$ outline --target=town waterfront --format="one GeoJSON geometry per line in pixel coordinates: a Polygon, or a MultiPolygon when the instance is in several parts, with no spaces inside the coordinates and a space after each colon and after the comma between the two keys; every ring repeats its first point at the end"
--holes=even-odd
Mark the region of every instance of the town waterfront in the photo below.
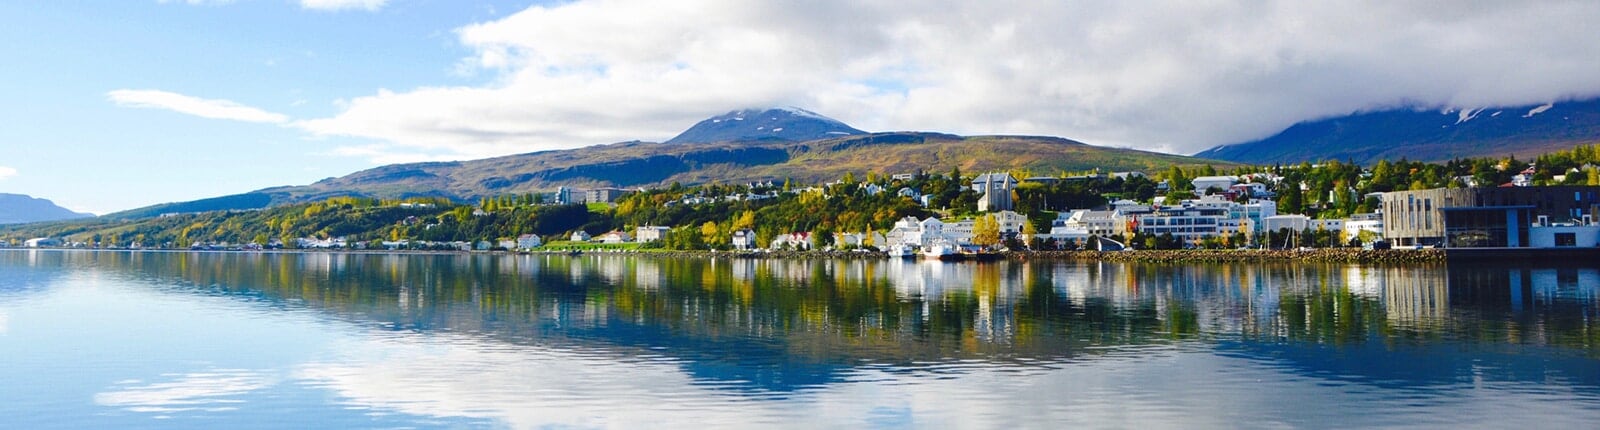
{"type": "Polygon", "coordinates": [[[1600,421],[1600,263],[1536,265],[1433,263],[1393,265],[1298,262],[1175,264],[1075,261],[938,262],[934,261],[695,258],[607,255],[253,253],[0,250],[0,428],[330,428],[543,427],[682,428],[776,427],[905,428],[1176,428],[1515,427],[1584,428],[1600,421]]]}

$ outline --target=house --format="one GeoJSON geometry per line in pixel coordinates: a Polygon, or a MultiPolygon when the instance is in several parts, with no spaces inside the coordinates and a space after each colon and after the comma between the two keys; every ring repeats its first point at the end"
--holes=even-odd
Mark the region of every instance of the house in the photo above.
{"type": "Polygon", "coordinates": [[[612,231],[601,235],[597,238],[603,243],[610,244],[619,244],[629,242],[633,239],[629,233],[621,231],[612,231]]]}
{"type": "Polygon", "coordinates": [[[539,235],[529,234],[523,234],[518,236],[515,242],[515,249],[529,249],[536,248],[542,245],[542,240],[539,235]]]}
{"type": "Polygon", "coordinates": [[[591,235],[584,231],[579,230],[571,233],[569,240],[576,242],[586,242],[591,240],[591,235]]]}
{"type": "Polygon", "coordinates": [[[879,185],[870,183],[865,183],[860,186],[868,196],[874,196],[879,194],[885,191],[885,188],[879,185]]]}
{"type": "Polygon", "coordinates": [[[921,197],[921,193],[916,190],[912,189],[908,187],[903,187],[896,191],[897,196],[909,198],[916,200],[921,197]]]}
{"type": "Polygon", "coordinates": [[[732,247],[736,250],[749,250],[755,248],[756,237],[753,231],[746,229],[742,229],[733,232],[731,240],[732,247]]]}
{"type": "Polygon", "coordinates": [[[507,238],[498,240],[496,244],[499,248],[507,250],[513,250],[517,248],[517,240],[507,238]]]}
{"type": "Polygon", "coordinates": [[[887,240],[883,234],[872,232],[861,233],[842,233],[838,234],[836,243],[841,246],[848,246],[863,247],[870,246],[879,247],[886,246],[887,240]]]}
{"type": "Polygon", "coordinates": [[[486,251],[491,249],[495,245],[491,242],[486,240],[481,240],[474,243],[473,250],[482,251],[486,251]]]}
{"type": "Polygon", "coordinates": [[[668,227],[660,226],[641,226],[636,229],[635,237],[637,241],[641,243],[660,241],[670,229],[668,227]]]}
{"type": "Polygon", "coordinates": [[[1008,173],[1002,172],[998,173],[989,173],[981,174],[972,181],[971,188],[981,194],[977,204],[979,211],[983,212],[1007,210],[1013,209],[1013,201],[1010,193],[1017,186],[1017,180],[1008,173]]]}
{"type": "Polygon", "coordinates": [[[797,233],[783,234],[778,236],[771,241],[770,249],[783,249],[808,250],[813,247],[813,238],[810,232],[795,232],[797,233]]]}

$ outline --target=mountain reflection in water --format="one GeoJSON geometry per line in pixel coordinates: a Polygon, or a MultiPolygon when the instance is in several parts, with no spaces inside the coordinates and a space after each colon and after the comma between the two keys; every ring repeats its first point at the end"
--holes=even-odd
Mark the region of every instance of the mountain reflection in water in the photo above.
{"type": "MultiPolygon", "coordinates": [[[[1016,261],[956,264],[922,261],[690,259],[619,256],[68,252],[0,252],[0,302],[46,291],[49,277],[86,270],[154,286],[167,294],[222,297],[282,311],[304,311],[366,332],[340,342],[339,353],[298,364],[288,377],[307,387],[332,390],[351,403],[425,416],[482,418],[515,426],[557,424],[602,426],[651,421],[598,420],[595,408],[654,402],[693,412],[760,405],[769,410],[708,424],[781,423],[815,416],[785,401],[817,390],[886,389],[898,384],[982,376],[1015,385],[1028,380],[994,375],[1035,375],[1039,384],[1061,383],[1057,370],[1122,362],[1136,364],[1205,352],[1230,362],[1198,361],[1170,371],[1212,372],[1187,381],[1218,384],[1208,391],[1270,402],[1274,390],[1302,391],[1300,384],[1352,384],[1425,404],[1446,395],[1468,396],[1474,381],[1560,386],[1593,416],[1600,387],[1600,269],[1579,266],[1417,265],[1236,264],[1182,265],[1016,261]],[[532,397],[564,405],[517,413],[519,403],[532,397]],[[1251,386],[1263,371],[1299,376],[1251,386]]],[[[915,407],[881,409],[855,410],[873,426],[914,425],[915,407]]],[[[1320,422],[1316,414],[1282,418],[1289,426],[1320,422]]],[[[237,372],[233,380],[264,384],[262,377],[237,372]]],[[[1140,412],[1141,396],[1128,396],[1121,405],[1140,412]]],[[[1191,423],[1230,425],[1225,414],[1191,423]]],[[[1150,405],[1149,416],[1183,412],[1150,405]]],[[[1158,374],[1124,375],[1124,384],[1158,374]]]]}

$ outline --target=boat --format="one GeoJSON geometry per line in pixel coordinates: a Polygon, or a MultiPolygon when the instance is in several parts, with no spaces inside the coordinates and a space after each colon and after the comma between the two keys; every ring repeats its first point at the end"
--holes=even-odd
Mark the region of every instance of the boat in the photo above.
{"type": "Polygon", "coordinates": [[[893,245],[888,249],[887,253],[890,258],[910,258],[915,256],[915,253],[910,246],[903,245],[893,245]]]}
{"type": "Polygon", "coordinates": [[[932,260],[942,260],[946,261],[959,259],[963,256],[951,245],[943,243],[936,243],[925,248],[922,252],[924,258],[932,260]]]}

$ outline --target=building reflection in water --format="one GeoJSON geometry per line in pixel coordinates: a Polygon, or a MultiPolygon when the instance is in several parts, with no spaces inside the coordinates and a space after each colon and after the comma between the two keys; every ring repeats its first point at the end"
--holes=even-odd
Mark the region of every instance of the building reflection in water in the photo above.
{"type": "Polygon", "coordinates": [[[338,318],[396,329],[469,333],[500,342],[606,349],[625,356],[663,348],[678,350],[707,377],[735,377],[781,388],[794,381],[827,380],[833,367],[862,362],[910,363],[940,360],[1018,358],[1059,361],[1093,359],[1108,346],[1164,345],[1172,342],[1242,340],[1333,348],[1423,348],[1445,339],[1476,345],[1512,344],[1552,348],[1600,358],[1600,270],[1578,266],[1521,267],[1489,264],[1381,266],[1309,264],[1221,264],[1193,265],[1018,261],[975,263],[885,260],[682,259],[620,256],[121,253],[12,253],[0,256],[7,265],[93,265],[190,285],[196,292],[228,294],[318,310],[338,318]]]}

